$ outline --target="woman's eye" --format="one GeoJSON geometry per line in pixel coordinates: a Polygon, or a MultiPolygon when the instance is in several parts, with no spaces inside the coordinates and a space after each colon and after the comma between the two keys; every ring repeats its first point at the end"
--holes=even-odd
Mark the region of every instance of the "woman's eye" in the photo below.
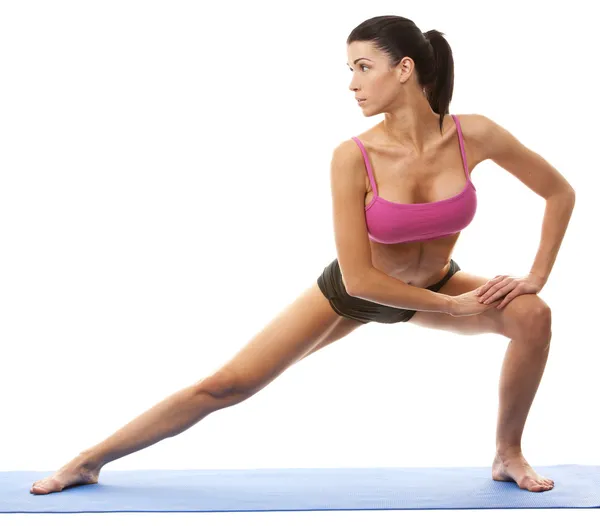
{"type": "MultiPolygon", "coordinates": [[[[361,69],[364,67],[368,67],[366,68],[370,67],[364,64],[360,64],[362,65],[359,65],[359,69],[360,67],[361,71],[365,71],[361,69]]],[[[351,72],[354,71],[350,68],[349,68],[351,72]]]]}

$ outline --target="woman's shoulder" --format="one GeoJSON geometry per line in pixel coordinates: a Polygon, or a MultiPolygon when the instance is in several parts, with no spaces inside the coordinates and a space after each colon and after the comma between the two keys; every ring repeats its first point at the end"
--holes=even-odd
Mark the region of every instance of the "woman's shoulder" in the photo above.
{"type": "Polygon", "coordinates": [[[464,138],[475,142],[480,142],[484,140],[495,124],[491,119],[481,114],[455,114],[459,121],[464,138]]]}
{"type": "Polygon", "coordinates": [[[472,159],[474,163],[478,163],[488,158],[486,151],[486,147],[497,125],[493,120],[481,114],[455,114],[459,121],[465,146],[471,153],[472,159]]]}
{"type": "Polygon", "coordinates": [[[363,156],[362,149],[364,148],[368,153],[372,153],[382,148],[374,127],[359,133],[348,137],[340,142],[334,149],[334,154],[344,156],[355,160],[355,162],[363,162],[363,156]]]}

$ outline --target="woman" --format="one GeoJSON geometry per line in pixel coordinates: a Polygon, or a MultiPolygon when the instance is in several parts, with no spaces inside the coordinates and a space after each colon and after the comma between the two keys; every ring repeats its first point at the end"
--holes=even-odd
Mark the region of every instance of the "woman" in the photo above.
{"type": "Polygon", "coordinates": [[[188,429],[212,412],[243,402],[271,382],[291,365],[373,321],[381,323],[410,322],[427,327],[467,334],[493,332],[510,338],[501,374],[499,414],[492,477],[496,480],[515,481],[520,488],[535,492],[552,489],[554,482],[535,472],[522,455],[521,438],[525,421],[545,367],[551,336],[550,307],[537,295],[548,279],[574,206],[574,189],[553,167],[488,118],[477,114],[457,116],[448,114],[453,88],[453,60],[451,50],[442,33],[433,30],[423,34],[412,21],[395,15],[371,18],[354,29],[347,40],[348,65],[353,73],[350,87],[366,116],[384,114],[384,119],[361,135],[343,142],[332,152],[331,183],[337,256],[321,276],[218,371],[171,395],[92,448],[85,450],[53,475],[32,485],[33,494],[52,493],[73,485],[96,483],[103,465],[188,429]],[[456,240],[475,215],[477,195],[469,173],[486,158],[493,160],[546,200],[542,240],[530,273],[523,277],[498,276],[490,280],[464,272],[450,257],[456,240]]]}

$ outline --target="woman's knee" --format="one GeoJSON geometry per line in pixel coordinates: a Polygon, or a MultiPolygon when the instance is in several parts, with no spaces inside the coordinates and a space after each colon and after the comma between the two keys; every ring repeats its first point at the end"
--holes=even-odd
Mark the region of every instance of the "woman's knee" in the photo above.
{"type": "Polygon", "coordinates": [[[194,385],[200,393],[207,394],[216,399],[243,398],[251,394],[251,390],[248,382],[243,380],[239,375],[227,369],[223,368],[212,374],[203,378],[194,385]]]}
{"type": "Polygon", "coordinates": [[[535,294],[524,294],[513,299],[505,308],[505,325],[509,331],[507,335],[513,338],[517,337],[521,339],[549,342],[551,335],[552,314],[551,309],[545,301],[535,294]]]}

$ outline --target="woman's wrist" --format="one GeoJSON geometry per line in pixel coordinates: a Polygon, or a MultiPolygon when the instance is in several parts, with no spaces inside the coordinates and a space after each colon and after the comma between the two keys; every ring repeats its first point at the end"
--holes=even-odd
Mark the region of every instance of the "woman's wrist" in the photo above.
{"type": "Polygon", "coordinates": [[[440,294],[442,297],[443,304],[442,302],[440,313],[441,312],[452,315],[454,311],[455,303],[455,297],[444,294],[440,294]]]}

